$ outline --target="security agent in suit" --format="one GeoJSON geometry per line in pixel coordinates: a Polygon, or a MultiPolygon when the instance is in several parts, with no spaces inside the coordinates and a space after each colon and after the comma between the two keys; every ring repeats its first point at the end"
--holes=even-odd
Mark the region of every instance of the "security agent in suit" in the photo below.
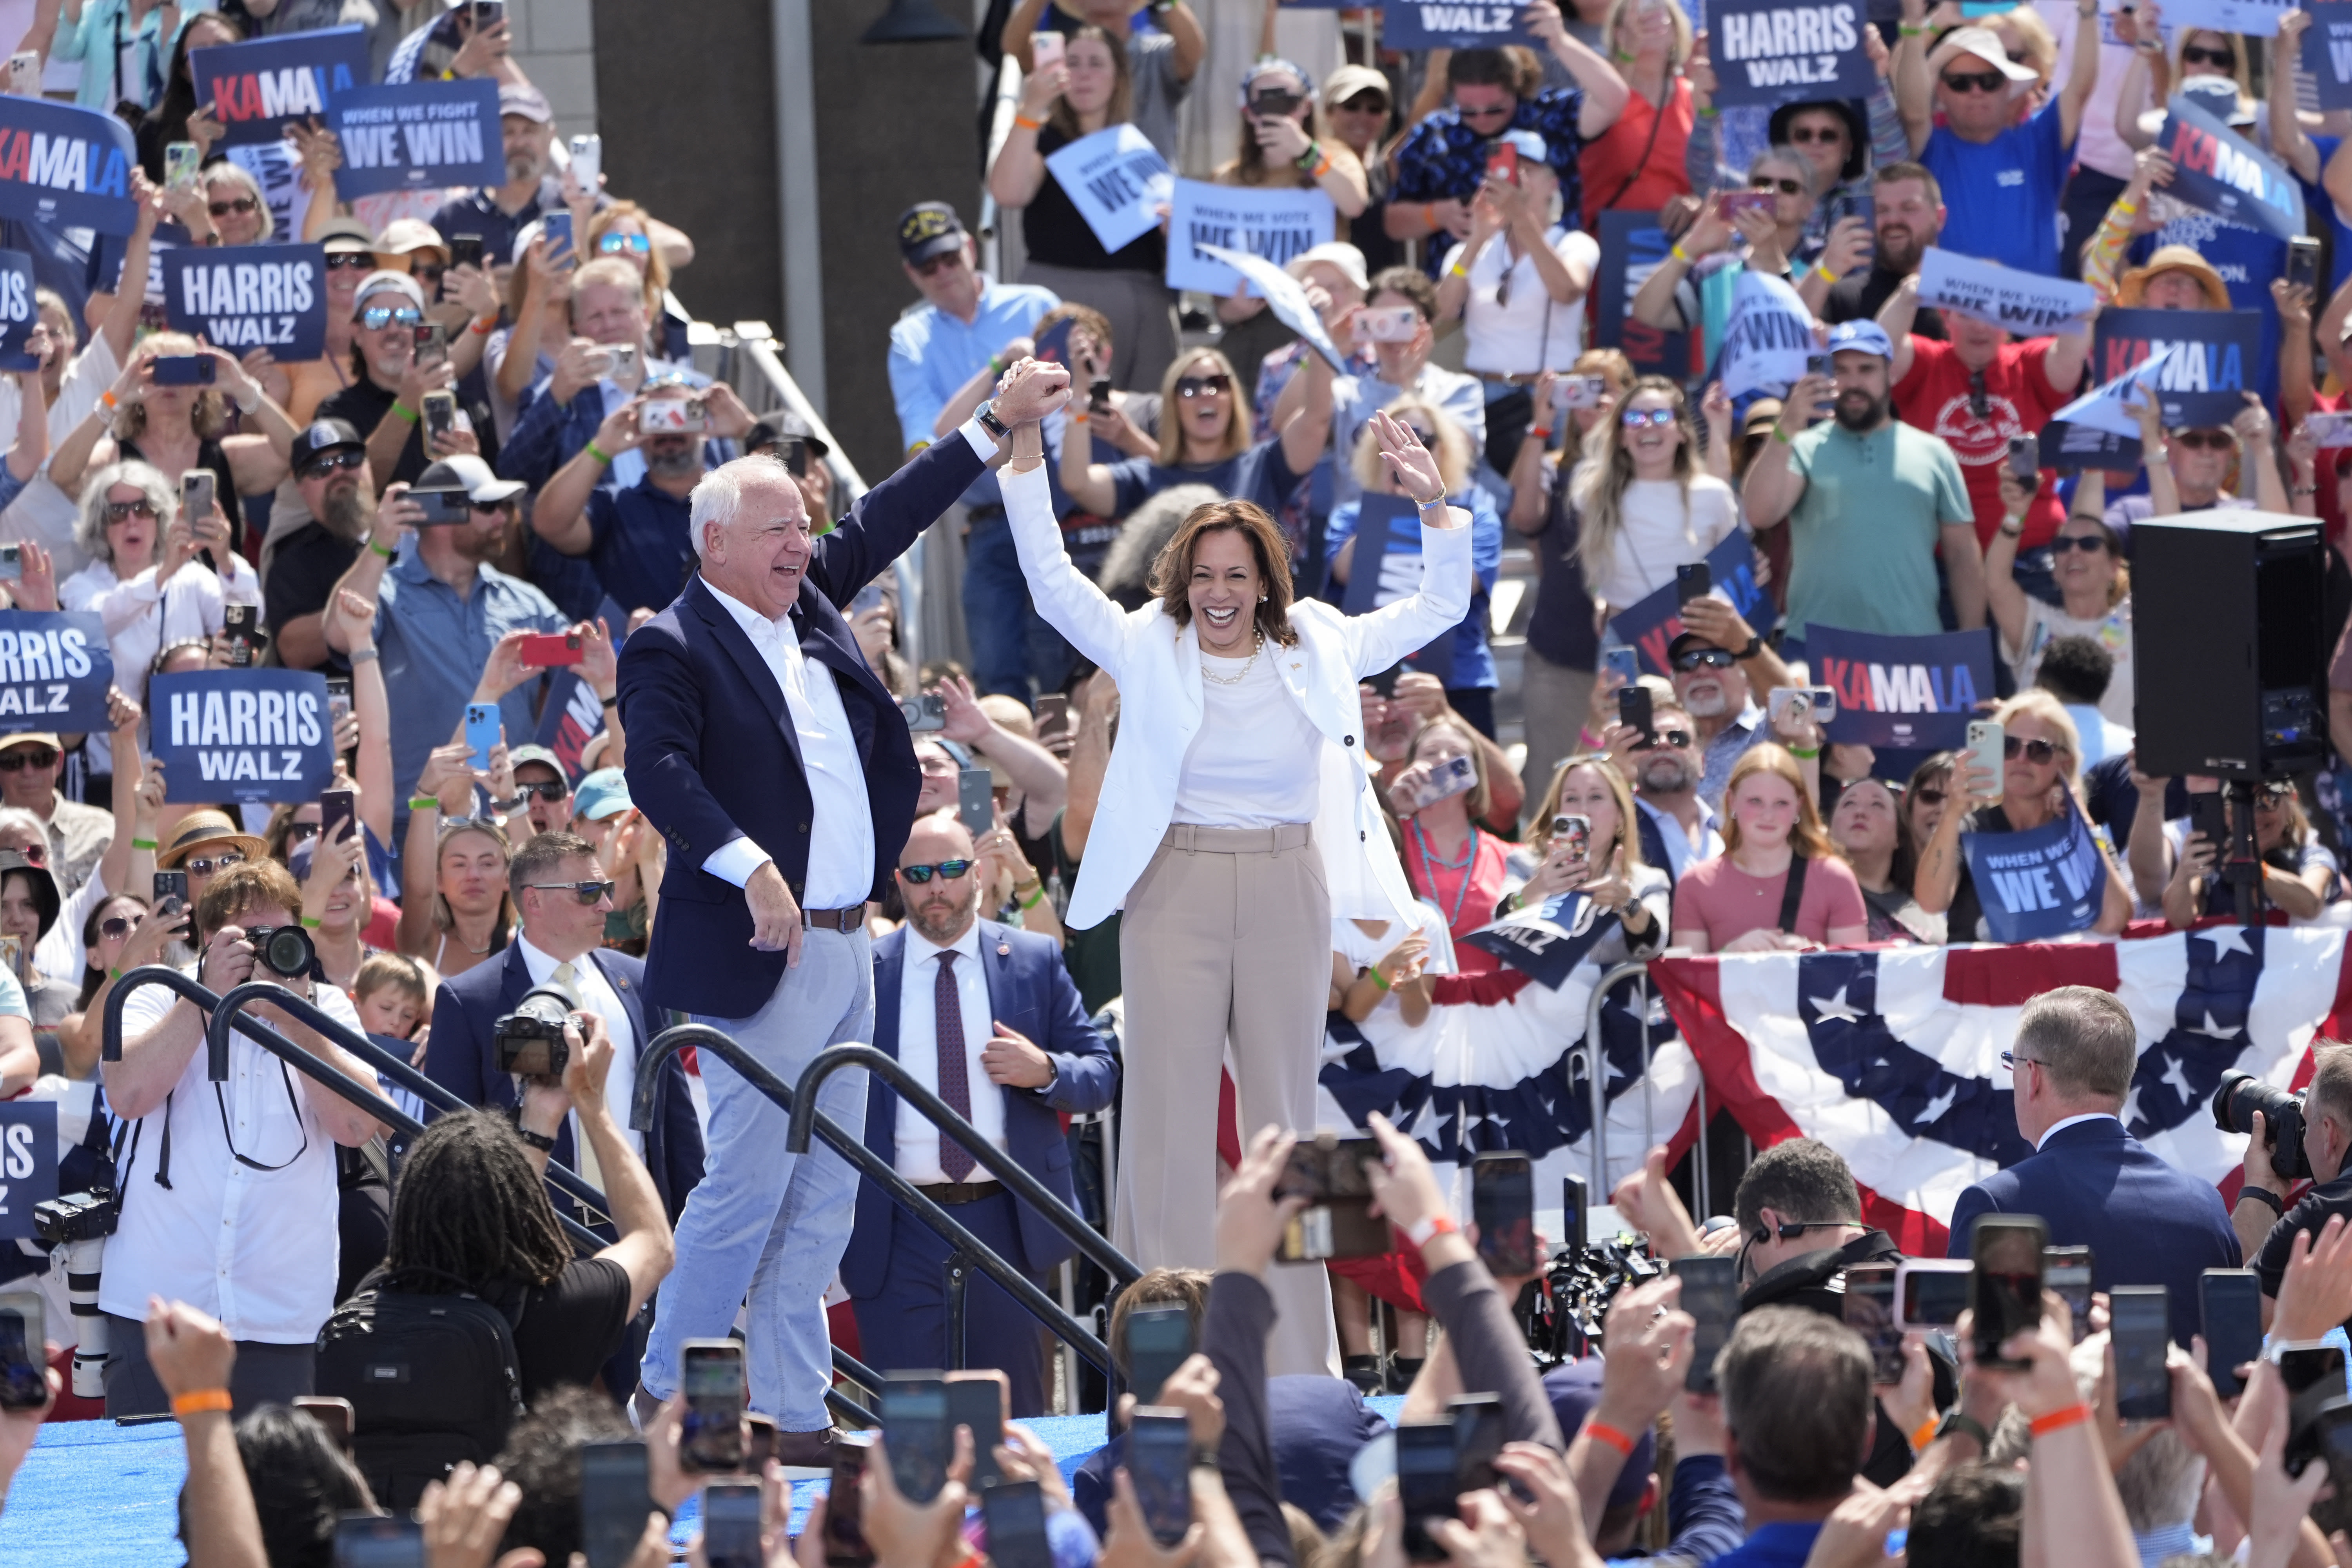
{"type": "Polygon", "coordinates": [[[1969,1258],[1975,1221],[1987,1213],[2040,1216],[2053,1246],[2084,1245],[2093,1248],[2094,1290],[2109,1290],[2118,1285],[2164,1285],[2169,1292],[2172,1337],[2185,1348],[2200,1323],[2200,1277],[2205,1269],[2239,1268],[2242,1250],[2216,1187],[2170,1165],[2130,1135],[2120,1121],[2137,1059],[2137,1034],[2127,1008],[2110,993],[2075,984],[2044,993],[2024,1006],[2011,1053],[2015,1117],[2020,1132],[2036,1146],[2037,1153],[1964,1190],[1950,1221],[1948,1257],[1969,1258]]]}
{"type": "Polygon", "coordinates": [[[2269,1142],[2271,1130],[2263,1112],[2254,1111],[2244,1164],[2244,1182],[2231,1220],[2263,1285],[2262,1311],[2264,1329],[2271,1329],[2276,1298],[2296,1234],[2319,1231],[2332,1214],[2352,1218],[2352,1049],[2332,1045],[2315,1051],[2315,1073],[2304,1097],[2302,1143],[2315,1184],[2292,1209],[2279,1213],[2293,1179],[2277,1169],[2269,1142]]]}
{"type": "MultiPolygon", "coordinates": [[[[626,769],[632,799],[671,847],[646,981],[665,1002],[728,1034],[788,1083],[824,1047],[871,1039],[874,976],[864,906],[886,886],[912,821],[920,779],[901,711],[861,656],[841,610],[978,477],[1007,426],[1037,419],[1061,392],[1059,369],[1024,364],[955,437],[934,444],[866,494],[836,526],[818,535],[789,470],[770,458],[742,458],[707,474],[691,497],[689,524],[698,568],[676,602],[631,636],[619,665],[619,703],[631,737],[626,769]]],[[[681,1341],[726,1334],[748,1300],[747,1365],[751,1407],[777,1420],[783,1463],[829,1464],[833,1434],[823,1399],[832,1371],[822,1298],[849,1238],[856,1184],[853,1168],[822,1142],[801,1156],[784,1152],[788,1115],[730,1070],[709,1071],[709,1167],[677,1228],[678,1267],[664,1282],[642,1372],[642,1397],[657,1400],[677,1392],[681,1341]]],[[[865,1121],[865,1075],[845,1071],[828,1079],[817,1104],[834,1121],[854,1128],[865,1121]]]]}
{"type": "MultiPolygon", "coordinates": [[[[875,944],[875,1043],[946,1100],[1065,1203],[1076,1208],[1069,1149],[1055,1113],[1086,1113],[1108,1107],[1118,1089],[1118,1063],[1090,1024],[1054,942],[976,917],[980,893],[972,838],[951,813],[919,817],[898,858],[898,879],[908,922],[875,944]]],[[[880,1371],[951,1365],[946,1336],[946,1244],[869,1179],[859,1185],[855,1228],[841,1264],[842,1282],[853,1299],[865,1360],[880,1371]]],[[[1074,1254],[1075,1246],[884,1084],[876,1082],[868,1090],[864,1142],[1000,1256],[1041,1284],[1046,1270],[1074,1254]]],[[[1009,1413],[1024,1417],[1046,1411],[1038,1322],[992,1281],[975,1274],[968,1283],[964,1364],[1003,1370],[1010,1381],[1009,1413]]]]}

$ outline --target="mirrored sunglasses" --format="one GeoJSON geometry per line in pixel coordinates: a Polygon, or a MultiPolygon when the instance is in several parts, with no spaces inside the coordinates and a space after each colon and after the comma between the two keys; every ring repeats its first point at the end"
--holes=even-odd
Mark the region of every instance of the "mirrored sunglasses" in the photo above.
{"type": "Polygon", "coordinates": [[[912,884],[920,885],[929,882],[935,873],[949,880],[961,879],[974,862],[964,859],[950,859],[935,863],[903,866],[898,868],[899,875],[912,884]]]}
{"type": "Polygon", "coordinates": [[[395,324],[413,328],[422,323],[423,313],[412,306],[404,305],[397,307],[371,306],[362,310],[361,319],[362,325],[369,330],[379,330],[395,324]]]}

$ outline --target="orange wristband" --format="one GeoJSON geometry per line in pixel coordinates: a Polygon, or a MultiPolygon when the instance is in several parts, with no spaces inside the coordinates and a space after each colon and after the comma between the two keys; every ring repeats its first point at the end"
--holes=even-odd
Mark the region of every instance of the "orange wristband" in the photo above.
{"type": "Polygon", "coordinates": [[[1046,121],[1031,119],[1016,112],[1013,122],[1015,127],[1035,131],[1043,129],[1046,121]]]}
{"type": "Polygon", "coordinates": [[[1604,1444],[1619,1451],[1626,1458],[1632,1458],[1636,1444],[1633,1437],[1596,1419],[1588,1418],[1583,1428],[1584,1434],[1597,1442],[1604,1444]]]}
{"type": "Polygon", "coordinates": [[[1909,1445],[1915,1454],[1921,1453],[1933,1442],[1939,1422],[1938,1417],[1931,1416],[1912,1432],[1909,1436],[1909,1445]]]}
{"type": "Polygon", "coordinates": [[[2031,1436],[2036,1439],[2060,1430],[2088,1421],[2092,1414],[2087,1404],[2079,1402],[2033,1419],[2030,1424],[2031,1436]]]}
{"type": "Polygon", "coordinates": [[[233,1409],[232,1395],[225,1387],[193,1392],[174,1397],[172,1403],[172,1411],[176,1417],[203,1413],[227,1413],[233,1409]]]}
{"type": "Polygon", "coordinates": [[[1417,1248],[1424,1247],[1438,1236],[1444,1234],[1458,1234],[1459,1227],[1451,1218],[1443,1215],[1425,1217],[1412,1226],[1405,1229],[1405,1234],[1417,1248]]]}

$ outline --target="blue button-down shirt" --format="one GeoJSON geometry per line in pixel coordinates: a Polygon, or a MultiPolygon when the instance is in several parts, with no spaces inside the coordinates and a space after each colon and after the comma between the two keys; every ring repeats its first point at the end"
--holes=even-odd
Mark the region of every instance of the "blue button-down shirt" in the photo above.
{"type": "MultiPolygon", "coordinates": [[[[891,329],[888,372],[906,451],[933,441],[935,421],[949,400],[1013,339],[1033,333],[1037,321],[1061,302],[1055,294],[1039,286],[1000,284],[983,276],[979,309],[970,325],[930,304],[905,314],[891,329]]],[[[1002,506],[995,473],[985,470],[961,499],[966,506],[1002,506]]]]}
{"type": "Polygon", "coordinates": [[[625,610],[666,608],[679,595],[693,566],[689,502],[656,487],[649,479],[620,490],[599,489],[592,492],[586,510],[593,532],[589,558],[604,592],[625,610]]]}
{"type": "MultiPolygon", "coordinates": [[[[450,741],[497,641],[517,629],[545,633],[562,631],[567,623],[539,588],[486,564],[479,566],[472,592],[463,598],[425,569],[413,539],[405,542],[380,584],[375,635],[389,700],[396,795],[401,819],[429,752],[450,741]]],[[[525,744],[534,732],[531,701],[534,684],[527,681],[500,701],[508,745],[525,744]]]]}

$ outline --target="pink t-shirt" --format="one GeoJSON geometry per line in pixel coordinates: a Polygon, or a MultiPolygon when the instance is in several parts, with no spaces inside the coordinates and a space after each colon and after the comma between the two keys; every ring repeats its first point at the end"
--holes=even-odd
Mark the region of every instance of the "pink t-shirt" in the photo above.
{"type": "MultiPolygon", "coordinates": [[[[1788,873],[1760,879],[1741,871],[1726,854],[1690,868],[1675,884],[1673,896],[1674,932],[1704,931],[1710,950],[1719,952],[1736,939],[1758,929],[1777,929],[1788,873]]],[[[1843,858],[1816,858],[1810,862],[1796,920],[1796,935],[1824,943],[1832,929],[1867,926],[1868,913],[1856,879],[1843,858]]]]}

